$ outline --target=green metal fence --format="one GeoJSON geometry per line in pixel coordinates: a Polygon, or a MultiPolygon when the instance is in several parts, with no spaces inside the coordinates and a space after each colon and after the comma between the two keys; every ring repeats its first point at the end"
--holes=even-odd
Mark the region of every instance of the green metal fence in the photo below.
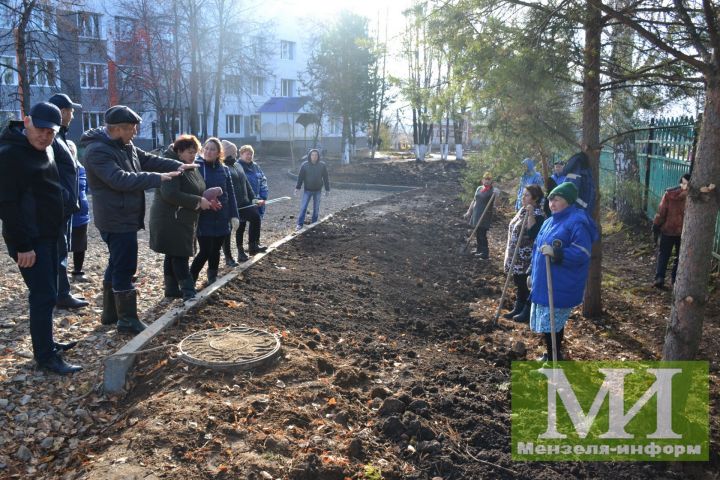
{"type": "MultiPolygon", "coordinates": [[[[641,209],[649,219],[653,219],[662,196],[667,188],[677,185],[681,176],[689,172],[695,133],[695,120],[691,117],[677,117],[679,118],[653,119],[647,129],[639,131],[635,137],[636,156],[639,169],[639,179],[643,192],[641,209]]],[[[613,151],[605,148],[600,154],[600,187],[604,195],[614,199],[617,192],[617,177],[613,151]]],[[[720,260],[720,213],[715,228],[713,256],[720,260]]]]}

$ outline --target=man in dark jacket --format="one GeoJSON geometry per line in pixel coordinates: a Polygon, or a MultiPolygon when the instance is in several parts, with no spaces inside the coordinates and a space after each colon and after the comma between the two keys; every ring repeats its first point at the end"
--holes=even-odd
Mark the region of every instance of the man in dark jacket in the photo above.
{"type": "Polygon", "coordinates": [[[679,252],[681,240],[681,236],[684,220],[685,203],[687,198],[690,175],[685,173],[681,178],[679,186],[668,188],[664,193],[653,221],[652,227],[655,243],[660,240],[655,277],[653,284],[654,288],[663,288],[668,263],[673,252],[675,249],[675,260],[671,275],[671,283],[674,284],[677,273],[679,252]]]}
{"type": "Polygon", "coordinates": [[[67,374],[82,370],[80,366],[67,364],[58,353],[73,347],[76,343],[60,344],[54,342],[52,313],[57,299],[58,255],[58,237],[62,229],[64,215],[61,188],[57,169],[50,146],[62,122],[60,110],[50,103],[42,102],[33,106],[22,122],[10,122],[0,134],[0,197],[0,218],[2,222],[2,233],[10,255],[16,262],[29,292],[29,317],[34,357],[40,367],[61,374],[67,374]]]}
{"type": "MultiPolygon", "coordinates": [[[[237,234],[238,243],[242,244],[243,240],[246,222],[250,223],[249,240],[249,251],[251,255],[258,253],[265,252],[268,248],[260,244],[260,239],[261,223],[265,210],[265,203],[268,198],[269,192],[267,179],[264,173],[258,164],[254,160],[254,148],[250,145],[242,145],[239,150],[239,164],[244,172],[256,200],[257,210],[257,220],[246,219],[241,214],[241,222],[237,234]]],[[[251,207],[244,210],[256,210],[251,207]]],[[[254,213],[250,213],[250,216],[255,217],[254,213]]]]}
{"type": "Polygon", "coordinates": [[[137,231],[144,228],[145,202],[144,190],[159,187],[162,181],[168,181],[185,170],[196,166],[152,155],[134,146],[132,140],[137,133],[137,127],[142,118],[127,106],[117,105],[105,111],[105,127],[88,130],[82,136],[81,143],[85,148],[85,160],[88,182],[93,195],[93,213],[95,224],[109,249],[109,261],[104,275],[102,324],[116,324],[119,332],[139,333],[147,326],[139,320],[137,313],[137,293],[131,279],[136,272],[138,254],[137,231]]]}
{"type": "Polygon", "coordinates": [[[77,298],[71,295],[67,272],[68,253],[70,242],[72,215],[80,210],[79,203],[79,186],[78,165],[67,144],[66,134],[69,126],[74,117],[74,108],[82,108],[82,105],[75,103],[65,94],[59,93],[51,97],[48,101],[59,108],[62,116],[62,124],[53,142],[52,147],[56,162],[63,196],[64,222],[64,227],[58,242],[58,255],[59,259],[58,278],[58,297],[56,306],[62,308],[79,308],[89,305],[86,300],[77,298]]]}
{"type": "Polygon", "coordinates": [[[312,223],[316,222],[319,217],[319,211],[322,189],[324,184],[327,197],[330,191],[328,171],[325,163],[320,160],[320,152],[316,149],[311,149],[308,154],[308,160],[301,165],[296,186],[295,195],[299,193],[301,187],[304,183],[304,190],[300,210],[297,221],[296,231],[300,230],[303,226],[308,205],[311,197],[313,201],[313,206],[312,223]]]}

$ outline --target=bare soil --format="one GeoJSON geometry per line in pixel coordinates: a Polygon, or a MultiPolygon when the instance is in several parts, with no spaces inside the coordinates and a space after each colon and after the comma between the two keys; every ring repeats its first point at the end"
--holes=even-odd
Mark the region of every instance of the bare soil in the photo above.
{"type": "MultiPolygon", "coordinates": [[[[510,207],[504,207],[490,232],[491,259],[485,262],[458,252],[470,230],[461,217],[467,207],[459,201],[458,170],[448,162],[402,163],[390,166],[394,183],[430,186],[345,209],[268,256],[151,344],[169,348],[143,355],[137,364],[128,396],[109,398],[89,389],[74,405],[89,417],[74,449],[49,450],[54,457],[38,465],[32,477],[106,479],[120,478],[335,479],[384,479],[579,478],[653,479],[718,478],[718,292],[712,289],[700,357],[711,362],[712,461],[693,467],[663,463],[568,463],[513,462],[510,457],[510,362],[538,356],[544,347],[526,326],[501,320],[501,329],[490,326],[504,282],[502,260],[510,207]],[[260,371],[227,373],[190,366],[178,358],[174,346],[192,332],[239,323],[281,334],[284,349],[278,362],[260,371]],[[525,343],[528,353],[517,353],[517,341],[525,343]]],[[[642,233],[621,226],[608,219],[605,239],[604,316],[591,322],[575,311],[566,330],[566,349],[571,359],[658,359],[672,293],[651,289],[654,255],[642,233]]],[[[22,478],[28,470],[13,459],[4,472],[22,478]]]]}

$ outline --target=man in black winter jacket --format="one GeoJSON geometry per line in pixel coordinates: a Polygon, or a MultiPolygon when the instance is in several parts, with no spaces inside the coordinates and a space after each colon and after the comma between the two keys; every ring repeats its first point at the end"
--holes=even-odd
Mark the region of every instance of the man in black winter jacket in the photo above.
{"type": "Polygon", "coordinates": [[[301,165],[294,195],[297,195],[304,183],[304,190],[301,202],[301,206],[297,221],[296,231],[303,227],[306,213],[310,200],[313,199],[313,210],[311,222],[314,223],[318,220],[322,188],[325,187],[326,195],[328,197],[330,189],[328,172],[326,164],[320,160],[320,152],[316,149],[311,149],[308,154],[308,160],[301,165]]]}
{"type": "Polygon", "coordinates": [[[82,370],[80,366],[67,364],[60,355],[58,351],[70,349],[76,343],[62,344],[54,343],[52,314],[57,298],[58,256],[58,238],[62,230],[64,214],[60,181],[51,145],[62,123],[60,110],[50,103],[42,102],[33,106],[22,122],[10,122],[0,134],[0,197],[0,217],[3,226],[2,233],[10,255],[16,262],[29,292],[29,317],[34,356],[39,366],[60,374],[67,374],[82,370]]]}
{"type": "Polygon", "coordinates": [[[52,96],[48,101],[59,108],[62,116],[62,124],[53,142],[52,147],[58,170],[63,199],[64,219],[64,227],[58,242],[58,255],[59,259],[58,276],[58,298],[56,306],[62,308],[78,308],[88,306],[88,301],[78,298],[71,295],[67,272],[68,251],[70,247],[70,241],[72,214],[79,211],[79,186],[78,165],[67,144],[66,134],[69,126],[74,117],[74,108],[82,108],[82,105],[75,103],[65,94],[60,93],[52,96]]]}
{"type": "Polygon", "coordinates": [[[102,324],[116,324],[119,332],[139,333],[147,326],[139,320],[137,313],[137,293],[131,280],[137,269],[138,252],[137,231],[144,228],[145,202],[144,190],[159,187],[162,181],[168,181],[185,170],[196,166],[152,155],[134,146],[132,140],[136,134],[141,117],[127,106],[117,105],[105,111],[105,122],[106,126],[86,131],[80,141],[85,148],[85,164],[88,182],[93,195],[93,213],[95,224],[109,250],[109,259],[104,278],[102,324]]]}

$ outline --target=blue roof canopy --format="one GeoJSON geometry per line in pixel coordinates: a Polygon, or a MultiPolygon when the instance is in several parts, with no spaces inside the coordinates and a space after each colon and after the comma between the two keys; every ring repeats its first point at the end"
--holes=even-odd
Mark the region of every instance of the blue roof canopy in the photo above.
{"type": "Polygon", "coordinates": [[[309,97],[270,97],[257,111],[257,113],[298,113],[309,99],[309,97]]]}

